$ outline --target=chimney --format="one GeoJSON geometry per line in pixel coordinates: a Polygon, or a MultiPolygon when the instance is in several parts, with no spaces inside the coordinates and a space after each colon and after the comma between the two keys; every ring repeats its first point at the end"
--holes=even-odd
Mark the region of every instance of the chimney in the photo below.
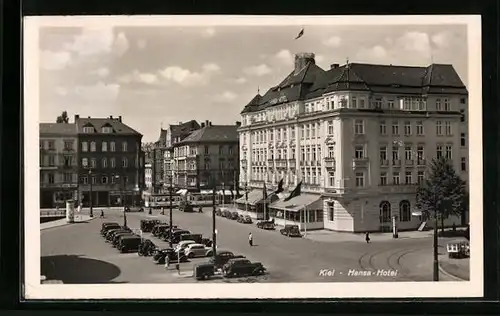
{"type": "Polygon", "coordinates": [[[92,116],[88,116],[89,120],[91,117],[92,116]]]}
{"type": "Polygon", "coordinates": [[[179,125],[182,125],[184,123],[181,121],[179,121],[179,125]]]}
{"type": "Polygon", "coordinates": [[[201,128],[204,128],[205,127],[205,123],[203,121],[201,124],[201,128]]]}
{"type": "Polygon", "coordinates": [[[236,126],[239,127],[241,126],[241,122],[240,121],[236,121],[236,126]]]}
{"type": "Polygon", "coordinates": [[[212,126],[212,122],[210,121],[208,121],[208,123],[209,125],[207,126],[212,126]]]}
{"type": "Polygon", "coordinates": [[[122,122],[122,116],[119,116],[118,120],[120,121],[118,122],[122,122]]]}
{"type": "Polygon", "coordinates": [[[73,116],[75,117],[74,118],[75,122],[79,119],[79,115],[77,114],[73,116]]]}
{"type": "Polygon", "coordinates": [[[331,64],[330,69],[334,69],[339,67],[339,64],[337,63],[333,63],[335,64],[331,64]]]}
{"type": "Polygon", "coordinates": [[[112,119],[113,119],[113,116],[111,114],[109,118],[112,119]]]}
{"type": "Polygon", "coordinates": [[[297,74],[302,70],[310,63],[316,64],[315,63],[315,54],[313,53],[297,53],[295,56],[295,65],[294,74],[297,74]]]}
{"type": "Polygon", "coordinates": [[[207,119],[205,122],[205,126],[209,126],[209,122],[207,119]]]}

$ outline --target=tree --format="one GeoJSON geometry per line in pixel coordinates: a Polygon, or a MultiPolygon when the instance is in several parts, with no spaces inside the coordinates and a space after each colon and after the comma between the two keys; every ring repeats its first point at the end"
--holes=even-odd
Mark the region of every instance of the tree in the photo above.
{"type": "Polygon", "coordinates": [[[61,115],[57,117],[56,122],[57,123],[65,123],[65,124],[69,123],[69,118],[67,112],[68,111],[63,111],[61,115]]]}
{"type": "Polygon", "coordinates": [[[443,157],[441,158],[432,160],[429,167],[429,177],[417,188],[416,203],[416,207],[421,210],[425,218],[431,218],[431,212],[441,219],[442,230],[444,230],[444,219],[451,215],[459,215],[463,218],[467,212],[468,204],[468,194],[466,188],[466,183],[457,174],[450,161],[443,157]]]}
{"type": "Polygon", "coordinates": [[[146,160],[149,162],[151,162],[153,159],[152,155],[154,147],[154,143],[152,142],[144,142],[146,143],[142,143],[142,150],[145,154],[146,160]]]}

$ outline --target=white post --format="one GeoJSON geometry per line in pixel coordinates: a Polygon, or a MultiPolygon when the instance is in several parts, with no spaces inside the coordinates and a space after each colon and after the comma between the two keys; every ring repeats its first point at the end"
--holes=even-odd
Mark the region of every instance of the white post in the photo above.
{"type": "Polygon", "coordinates": [[[286,209],[284,209],[283,214],[284,222],[284,226],[286,226],[286,209]]]}
{"type": "Polygon", "coordinates": [[[308,215],[308,211],[305,205],[304,204],[305,215],[304,224],[305,232],[304,236],[307,236],[307,231],[308,215]]]}
{"type": "Polygon", "coordinates": [[[66,204],[66,219],[68,223],[74,223],[74,205],[72,201],[67,201],[66,204]]]}

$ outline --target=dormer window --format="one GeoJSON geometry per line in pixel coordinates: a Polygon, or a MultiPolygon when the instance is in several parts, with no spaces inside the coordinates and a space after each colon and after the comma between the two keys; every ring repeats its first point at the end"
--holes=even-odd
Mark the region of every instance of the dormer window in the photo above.
{"type": "Polygon", "coordinates": [[[93,133],[94,131],[94,130],[93,126],[84,126],[83,129],[83,133],[93,133]]]}
{"type": "Polygon", "coordinates": [[[109,134],[107,133],[112,133],[113,131],[112,127],[110,126],[104,126],[101,128],[101,132],[104,133],[109,134]]]}

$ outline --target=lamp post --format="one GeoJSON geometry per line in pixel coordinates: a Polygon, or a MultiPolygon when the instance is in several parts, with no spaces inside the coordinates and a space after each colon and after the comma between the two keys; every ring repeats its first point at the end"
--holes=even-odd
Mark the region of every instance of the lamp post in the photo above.
{"type": "Polygon", "coordinates": [[[216,257],[216,239],[217,235],[216,226],[216,184],[215,180],[213,180],[213,184],[212,201],[213,206],[212,213],[212,237],[213,241],[212,246],[214,261],[216,257]]]}
{"type": "Polygon", "coordinates": [[[434,193],[434,224],[433,245],[433,281],[439,281],[439,270],[438,251],[438,219],[437,214],[438,206],[437,195],[435,191],[434,193]]]}
{"type": "Polygon", "coordinates": [[[127,220],[125,208],[124,197],[124,187],[125,183],[124,181],[124,177],[120,177],[120,175],[116,175],[115,178],[118,179],[119,182],[121,178],[122,184],[120,190],[121,207],[123,208],[123,214],[124,218],[123,225],[125,227],[127,227],[127,220]]]}
{"type": "Polygon", "coordinates": [[[90,212],[89,216],[92,217],[93,217],[93,205],[92,197],[93,193],[92,189],[93,181],[92,171],[93,170],[89,169],[89,181],[90,185],[89,189],[89,202],[90,212]]]}
{"type": "Polygon", "coordinates": [[[173,207],[172,198],[173,184],[173,180],[171,175],[169,178],[170,179],[169,192],[169,237],[170,235],[169,241],[169,245],[171,249],[173,247],[172,240],[172,235],[173,215],[173,207]]]}

